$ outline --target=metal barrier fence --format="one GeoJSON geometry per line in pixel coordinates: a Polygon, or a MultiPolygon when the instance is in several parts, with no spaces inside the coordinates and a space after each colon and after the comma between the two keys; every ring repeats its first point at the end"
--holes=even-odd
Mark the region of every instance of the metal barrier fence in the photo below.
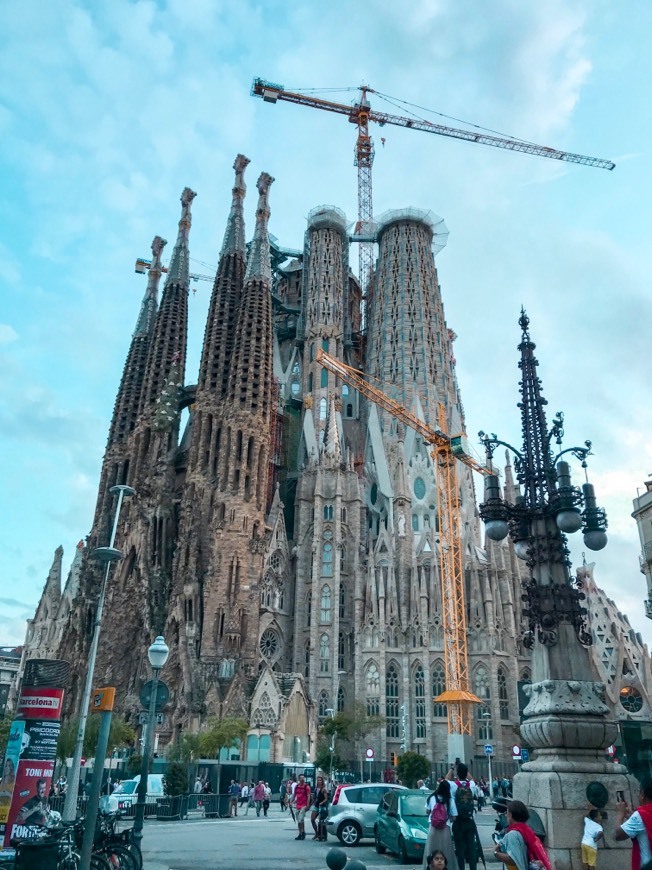
{"type": "MultiPolygon", "coordinates": [[[[156,802],[147,802],[145,806],[145,818],[155,818],[162,821],[186,820],[190,814],[207,818],[228,818],[230,814],[230,796],[226,794],[217,794],[192,793],[188,794],[156,798],[156,802]]],[[[65,796],[54,796],[49,799],[49,808],[62,813],[65,796]]],[[[84,816],[87,810],[88,800],[87,796],[79,796],[77,802],[77,817],[84,816]]],[[[134,818],[136,811],[136,803],[121,807],[122,817],[127,820],[134,818]]],[[[241,814],[246,807],[238,801],[241,814]]]]}

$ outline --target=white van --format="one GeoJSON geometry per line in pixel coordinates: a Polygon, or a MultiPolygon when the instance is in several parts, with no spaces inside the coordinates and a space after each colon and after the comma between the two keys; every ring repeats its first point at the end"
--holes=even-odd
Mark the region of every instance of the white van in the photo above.
{"type": "MultiPolygon", "coordinates": [[[[140,774],[132,779],[122,781],[112,794],[101,798],[100,803],[100,809],[107,812],[118,810],[129,809],[137,803],[137,788],[140,781],[140,774]]],[[[164,798],[163,774],[148,774],[146,803],[155,805],[157,798],[164,798]]]]}

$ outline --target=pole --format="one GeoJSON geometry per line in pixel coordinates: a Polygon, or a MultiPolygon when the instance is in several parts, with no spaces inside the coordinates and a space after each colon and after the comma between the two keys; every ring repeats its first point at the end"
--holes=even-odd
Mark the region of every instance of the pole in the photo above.
{"type": "Polygon", "coordinates": [[[137,793],[137,801],[132,834],[135,844],[140,848],[142,837],[147,790],[149,761],[156,721],[156,702],[160,668],[153,668],[153,675],[152,688],[144,743],[140,777],[137,793]]]}
{"type": "MultiPolygon", "coordinates": [[[[81,705],[79,723],[74,754],[70,771],[68,775],[68,784],[63,811],[63,820],[72,822],[77,816],[77,799],[84,739],[92,689],[106,589],[110,571],[111,562],[116,558],[120,558],[122,554],[107,559],[95,616],[93,635],[89,652],[86,680],[81,705]]],[[[124,496],[133,494],[135,490],[125,485],[119,485],[111,488],[111,493],[117,490],[118,498],[107,556],[109,551],[113,550],[116,536],[119,516],[124,496]]]]}
{"type": "Polygon", "coordinates": [[[101,718],[90,793],[85,822],[80,864],[81,870],[90,870],[91,855],[93,847],[96,823],[104,765],[108,744],[112,715],[110,710],[99,713],[101,718]]]}
{"type": "Polygon", "coordinates": [[[487,757],[488,761],[489,790],[490,796],[492,800],[494,798],[493,789],[492,763],[491,759],[492,757],[490,753],[487,757]]]}

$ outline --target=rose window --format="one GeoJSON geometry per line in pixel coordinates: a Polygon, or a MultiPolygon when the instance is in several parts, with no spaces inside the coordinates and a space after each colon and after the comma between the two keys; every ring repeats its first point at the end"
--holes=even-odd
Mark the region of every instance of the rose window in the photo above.
{"type": "Polygon", "coordinates": [[[267,659],[270,660],[274,658],[278,651],[279,647],[279,639],[277,633],[271,629],[265,629],[261,636],[259,645],[261,654],[267,659]]]}
{"type": "Polygon", "coordinates": [[[643,706],[643,699],[640,693],[636,688],[630,687],[625,687],[620,692],[620,703],[627,712],[632,713],[636,713],[640,712],[643,706]]]}

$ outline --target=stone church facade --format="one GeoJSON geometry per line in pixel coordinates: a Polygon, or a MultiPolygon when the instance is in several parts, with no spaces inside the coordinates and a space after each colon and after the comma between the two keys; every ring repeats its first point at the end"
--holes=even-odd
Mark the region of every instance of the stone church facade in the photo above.
{"type": "MultiPolygon", "coordinates": [[[[115,543],[124,555],[109,579],[95,683],[115,685],[122,712],[136,714],[140,684],[149,677],[146,649],[161,632],[172,650],[164,675],[173,693],[159,740],[172,742],[182,730],[198,730],[210,716],[242,715],[251,723],[250,739],[274,761],[313,757],[319,723],[334,710],[348,710],[356,701],[387,720],[383,728],[368,738],[380,760],[409,747],[439,762],[448,761],[446,707],[433,701],[445,688],[436,467],[422,438],[358,395],[317,362],[318,348],[365,372],[380,389],[435,428],[443,418],[451,434],[464,430],[464,412],[455,373],[454,333],[446,323],[434,254],[447,235],[443,222],[432,213],[411,208],[384,214],[376,222],[378,258],[362,312],[362,291],[349,266],[349,238],[345,214],[329,205],[310,212],[302,250],[289,257],[268,232],[271,176],[260,174],[253,240],[245,243],[245,157],[237,156],[232,200],[211,299],[197,383],[185,373],[192,190],[184,189],[178,235],[166,274],[162,269],[163,238],[154,238],[148,282],[116,396],[92,529],[78,556],[74,581],[57,603],[53,580],[46,587],[49,619],[56,609],[58,626],[43,648],[73,662],[74,678],[68,700],[70,710],[79,704],[101,576],[91,551],[108,543],[115,512],[114,484],[129,484],[137,493],[123,502],[115,543]]],[[[483,702],[474,709],[472,755],[482,757],[484,743],[493,743],[497,759],[508,760],[518,724],[517,681],[529,679],[529,657],[522,644],[521,582],[525,571],[510,544],[483,540],[471,471],[460,465],[458,474],[468,635],[470,688],[483,702]]],[[[509,465],[504,486],[515,493],[509,465]]]]}

